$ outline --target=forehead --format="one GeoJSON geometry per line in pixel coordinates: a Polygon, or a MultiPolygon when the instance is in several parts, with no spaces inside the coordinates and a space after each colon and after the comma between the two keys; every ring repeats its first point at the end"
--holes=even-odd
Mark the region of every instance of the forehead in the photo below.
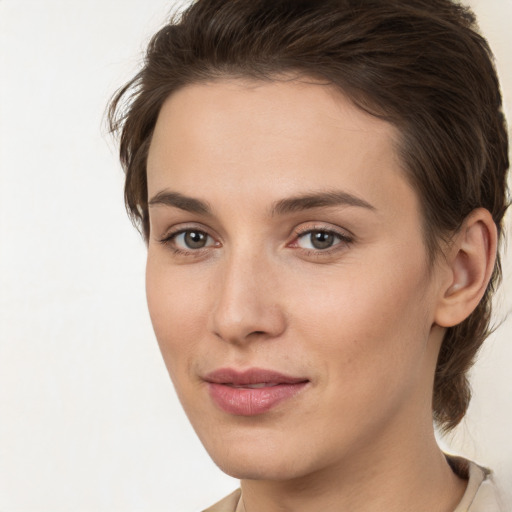
{"type": "Polygon", "coordinates": [[[378,203],[404,191],[408,194],[412,192],[404,177],[396,151],[397,131],[392,125],[359,109],[335,87],[302,80],[264,82],[233,79],[186,86],[169,97],[162,107],[155,129],[148,157],[148,190],[150,197],[168,186],[186,195],[203,195],[221,200],[220,193],[244,195],[272,200],[310,190],[342,189],[378,203]]]}
{"type": "Polygon", "coordinates": [[[374,144],[393,142],[398,136],[398,132],[390,123],[368,114],[355,106],[350,99],[334,86],[304,79],[268,81],[241,79],[223,79],[210,82],[190,84],[173,93],[163,104],[156,126],[153,147],[162,133],[168,139],[187,135],[201,141],[204,146],[218,146],[225,134],[237,134],[243,149],[254,147],[256,133],[280,136],[286,134],[289,139],[316,142],[314,138],[318,131],[323,131],[322,137],[328,145],[333,139],[340,145],[349,138],[349,132],[365,133],[372,137],[374,144]],[[345,130],[345,138],[339,138],[339,130],[345,130]]]}

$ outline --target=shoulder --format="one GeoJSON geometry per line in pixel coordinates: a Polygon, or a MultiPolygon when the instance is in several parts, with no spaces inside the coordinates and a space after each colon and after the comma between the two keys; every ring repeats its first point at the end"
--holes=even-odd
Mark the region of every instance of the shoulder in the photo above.
{"type": "Polygon", "coordinates": [[[463,466],[468,479],[468,483],[466,491],[460,503],[454,512],[512,512],[512,506],[506,505],[504,496],[496,484],[494,480],[492,471],[471,461],[459,458],[454,461],[459,468],[463,466]]]}
{"type": "Polygon", "coordinates": [[[240,499],[242,490],[238,489],[232,493],[210,507],[204,510],[203,512],[236,512],[240,499]]]}

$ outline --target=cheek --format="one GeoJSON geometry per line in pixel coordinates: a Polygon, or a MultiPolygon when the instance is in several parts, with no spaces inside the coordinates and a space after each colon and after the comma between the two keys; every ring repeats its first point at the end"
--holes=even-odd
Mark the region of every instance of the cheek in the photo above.
{"type": "Polygon", "coordinates": [[[197,275],[192,279],[183,277],[183,272],[160,261],[149,252],[146,269],[146,292],[148,307],[153,327],[164,360],[173,381],[178,370],[186,370],[189,366],[188,362],[195,352],[201,338],[201,333],[207,321],[207,314],[206,297],[203,282],[197,275]]]}
{"type": "Polygon", "coordinates": [[[429,333],[424,292],[425,284],[423,274],[404,267],[400,275],[387,275],[376,269],[353,279],[348,275],[327,282],[321,287],[309,286],[309,294],[296,303],[296,326],[301,333],[294,338],[300,344],[299,351],[307,354],[313,366],[322,398],[313,413],[317,416],[320,430],[347,439],[360,439],[358,432],[377,435],[378,430],[396,414],[422,386],[425,346],[429,333]]]}
{"type": "MultiPolygon", "coordinates": [[[[409,372],[414,367],[417,356],[423,352],[430,329],[430,307],[426,292],[428,277],[420,258],[403,261],[400,268],[384,268],[378,264],[364,265],[357,271],[353,267],[345,273],[342,269],[323,279],[306,283],[307,293],[295,298],[295,303],[291,307],[295,314],[296,323],[300,325],[303,335],[304,349],[317,352],[319,358],[325,362],[325,373],[333,374],[339,372],[354,380],[367,379],[368,383],[374,382],[367,375],[389,374],[394,379],[393,372],[409,372]]],[[[387,257],[385,261],[395,261],[387,257]]]]}

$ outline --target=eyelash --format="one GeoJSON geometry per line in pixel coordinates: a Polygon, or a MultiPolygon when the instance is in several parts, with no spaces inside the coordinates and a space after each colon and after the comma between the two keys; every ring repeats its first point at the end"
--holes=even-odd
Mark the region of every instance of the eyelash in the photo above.
{"type": "MultiPolygon", "coordinates": [[[[286,246],[296,247],[308,256],[320,257],[329,255],[345,248],[354,241],[353,237],[334,229],[323,226],[312,226],[314,227],[300,228],[296,229],[293,234],[294,238],[292,243],[286,246]],[[339,240],[331,246],[325,249],[309,249],[297,247],[299,239],[313,233],[321,233],[335,236],[339,240]]],[[[173,254],[196,257],[201,257],[208,248],[219,246],[218,243],[201,248],[185,250],[176,246],[174,241],[180,235],[190,232],[200,233],[213,240],[213,237],[205,230],[192,227],[178,229],[178,230],[166,234],[162,239],[158,240],[162,245],[171,247],[173,254]]]]}

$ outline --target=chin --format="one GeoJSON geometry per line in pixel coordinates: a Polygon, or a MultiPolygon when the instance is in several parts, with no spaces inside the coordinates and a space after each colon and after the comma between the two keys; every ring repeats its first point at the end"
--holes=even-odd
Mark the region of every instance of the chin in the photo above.
{"type": "Polygon", "coordinates": [[[275,461],[257,457],[252,459],[241,459],[231,460],[231,458],[223,456],[217,459],[213,459],[216,464],[223,472],[232,477],[241,480],[254,480],[283,481],[292,480],[303,476],[309,472],[301,468],[290,464],[283,460],[275,461]]]}
{"type": "Polygon", "coordinates": [[[315,453],[308,453],[302,442],[298,443],[283,434],[275,435],[268,431],[264,433],[253,432],[248,436],[224,436],[220,435],[202,441],[213,462],[225,473],[240,480],[268,480],[279,481],[296,479],[315,471],[315,453]]]}

